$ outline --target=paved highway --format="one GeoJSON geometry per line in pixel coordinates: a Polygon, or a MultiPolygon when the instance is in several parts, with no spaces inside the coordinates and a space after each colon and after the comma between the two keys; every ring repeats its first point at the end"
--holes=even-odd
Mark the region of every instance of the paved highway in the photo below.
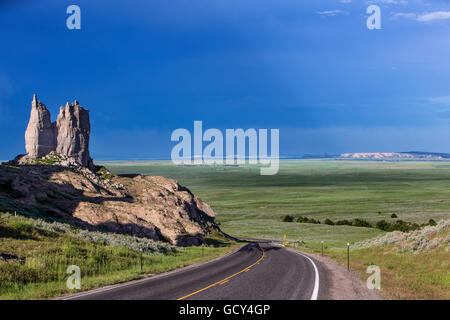
{"type": "Polygon", "coordinates": [[[326,284],[328,275],[324,274],[325,270],[319,263],[306,256],[283,247],[276,243],[259,241],[247,244],[237,251],[224,257],[199,265],[125,284],[94,290],[66,298],[69,299],[104,300],[136,299],[143,300],[185,300],[192,299],[215,300],[227,299],[240,300],[259,300],[272,299],[277,300],[300,299],[306,300],[313,299],[327,299],[326,284]]]}

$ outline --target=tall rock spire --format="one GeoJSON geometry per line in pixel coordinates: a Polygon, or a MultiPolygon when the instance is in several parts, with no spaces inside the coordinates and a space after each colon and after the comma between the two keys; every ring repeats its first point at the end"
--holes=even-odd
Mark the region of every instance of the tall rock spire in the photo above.
{"type": "Polygon", "coordinates": [[[66,103],[65,107],[61,106],[57,121],[52,124],[50,114],[45,105],[38,101],[37,96],[33,95],[32,105],[29,123],[25,135],[27,157],[32,158],[39,158],[44,156],[53,151],[55,151],[84,167],[93,168],[93,162],[90,157],[89,150],[90,126],[89,111],[85,109],[76,101],[72,104],[66,103]]]}
{"type": "Polygon", "coordinates": [[[27,153],[29,156],[34,158],[41,157],[56,149],[55,125],[51,123],[50,113],[47,109],[46,106],[37,100],[37,95],[35,94],[32,101],[32,107],[29,121],[27,129],[25,133],[25,141],[27,153]]]}
{"type": "Polygon", "coordinates": [[[56,123],[57,137],[57,145],[56,150],[57,152],[73,159],[83,166],[87,167],[91,167],[92,163],[89,152],[90,122],[89,115],[89,111],[84,109],[83,107],[75,103],[69,105],[67,102],[66,107],[61,107],[56,123]]]}

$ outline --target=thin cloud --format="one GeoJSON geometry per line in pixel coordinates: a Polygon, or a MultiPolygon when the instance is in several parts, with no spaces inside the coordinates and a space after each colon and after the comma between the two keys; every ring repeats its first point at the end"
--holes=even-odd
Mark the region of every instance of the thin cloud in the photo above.
{"type": "Polygon", "coordinates": [[[438,20],[445,20],[450,19],[450,11],[437,11],[439,12],[434,12],[426,14],[421,15],[417,17],[418,22],[419,21],[426,22],[438,20]]]}
{"type": "Polygon", "coordinates": [[[450,96],[443,96],[439,97],[433,97],[429,99],[430,102],[438,104],[445,104],[450,105],[450,96]]]}
{"type": "Polygon", "coordinates": [[[413,13],[407,13],[399,12],[401,13],[397,13],[393,14],[393,18],[403,18],[415,20],[417,18],[417,14],[413,13]]]}
{"type": "Polygon", "coordinates": [[[388,4],[392,4],[396,5],[397,4],[406,5],[408,4],[408,0],[370,0],[366,2],[369,3],[375,3],[388,4]]]}
{"type": "Polygon", "coordinates": [[[335,10],[330,10],[322,11],[318,11],[317,14],[321,15],[323,17],[330,17],[339,15],[345,13],[344,11],[337,9],[335,10]]]}
{"type": "Polygon", "coordinates": [[[418,14],[416,13],[402,13],[404,12],[396,13],[394,14],[394,18],[404,18],[413,20],[421,22],[432,22],[437,21],[446,20],[450,19],[450,11],[437,11],[435,12],[418,14]]]}

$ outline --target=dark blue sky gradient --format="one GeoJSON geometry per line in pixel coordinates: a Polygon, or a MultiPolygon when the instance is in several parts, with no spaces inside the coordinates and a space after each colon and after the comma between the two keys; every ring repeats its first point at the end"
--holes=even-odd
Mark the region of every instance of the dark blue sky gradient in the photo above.
{"type": "Polygon", "coordinates": [[[48,107],[55,119],[60,106],[75,99],[91,111],[93,157],[99,159],[168,158],[174,144],[170,140],[170,132],[181,127],[192,130],[194,120],[202,120],[204,128],[280,128],[280,154],[299,155],[309,153],[326,153],[416,150],[450,152],[450,18],[423,22],[413,18],[395,17],[399,13],[422,14],[450,10],[450,4],[445,1],[377,1],[382,9],[382,30],[371,31],[366,28],[366,7],[376,1],[302,0],[233,0],[107,1],[19,0],[2,2],[0,10],[0,134],[3,138],[0,147],[0,159],[9,159],[24,151],[24,136],[33,92],[48,107]],[[71,4],[80,5],[82,17],[82,30],[72,32],[66,28],[66,7],[71,4]],[[334,15],[324,11],[341,10],[334,15]]]}

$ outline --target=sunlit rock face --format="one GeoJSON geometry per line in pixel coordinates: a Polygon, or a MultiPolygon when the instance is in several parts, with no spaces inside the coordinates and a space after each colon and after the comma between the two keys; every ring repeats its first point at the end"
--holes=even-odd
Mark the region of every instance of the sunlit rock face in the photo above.
{"type": "Polygon", "coordinates": [[[60,107],[60,111],[56,123],[56,142],[56,152],[75,160],[78,163],[85,167],[90,167],[92,163],[89,152],[90,123],[89,116],[89,111],[84,109],[76,100],[73,104],[67,103],[65,107],[60,107]]]}
{"type": "Polygon", "coordinates": [[[93,162],[90,157],[89,148],[90,128],[89,111],[80,106],[76,100],[71,105],[67,102],[65,107],[60,106],[60,112],[56,122],[51,123],[51,116],[49,111],[44,104],[38,101],[36,95],[33,96],[32,106],[29,123],[25,135],[25,141],[27,153],[27,158],[40,158],[54,151],[68,158],[73,163],[89,168],[93,168],[93,162]]]}
{"type": "Polygon", "coordinates": [[[27,129],[25,133],[25,141],[27,153],[30,158],[39,158],[44,156],[52,151],[56,150],[55,124],[51,122],[51,116],[45,105],[37,100],[37,96],[34,94],[32,102],[32,107],[29,121],[27,129]]]}

